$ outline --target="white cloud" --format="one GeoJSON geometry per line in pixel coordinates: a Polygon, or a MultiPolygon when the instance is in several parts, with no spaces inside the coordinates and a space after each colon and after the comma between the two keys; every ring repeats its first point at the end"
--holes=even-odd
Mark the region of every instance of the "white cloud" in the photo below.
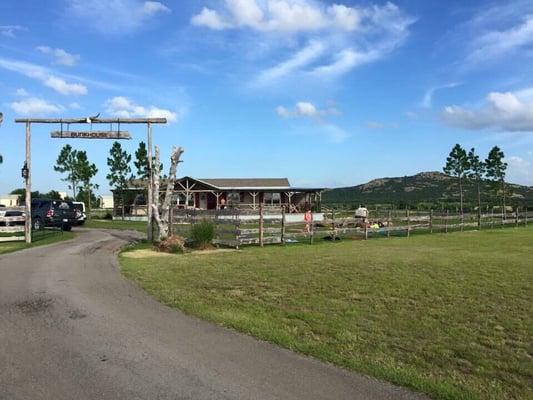
{"type": "Polygon", "coordinates": [[[433,101],[433,97],[436,92],[441,90],[444,89],[453,88],[458,86],[462,84],[454,82],[453,82],[451,83],[442,85],[429,88],[424,95],[423,99],[421,100],[420,105],[423,108],[431,108],[432,106],[433,101]]]}
{"type": "Polygon", "coordinates": [[[307,46],[300,50],[289,59],[275,66],[262,71],[256,80],[256,84],[261,85],[269,84],[271,82],[287,76],[316,60],[326,51],[326,46],[320,42],[312,41],[307,46]]]}
{"type": "Polygon", "coordinates": [[[51,88],[57,92],[66,95],[86,95],[88,91],[86,86],[78,83],[68,83],[63,79],[53,74],[47,69],[43,67],[21,61],[11,60],[0,57],[0,68],[19,73],[30,78],[38,80],[44,85],[51,88]]]}
{"type": "Polygon", "coordinates": [[[506,29],[498,30],[490,30],[481,34],[473,40],[470,47],[472,51],[466,60],[470,63],[479,63],[488,60],[492,60],[500,58],[516,52],[525,47],[533,44],[533,15],[528,15],[523,17],[513,25],[506,29]]]}
{"type": "Polygon", "coordinates": [[[19,25],[0,25],[0,35],[11,38],[13,38],[16,36],[16,32],[24,31],[28,30],[24,27],[19,25]]]}
{"type": "Polygon", "coordinates": [[[43,82],[45,86],[47,86],[51,88],[57,92],[64,95],[86,95],[88,91],[87,90],[86,86],[76,83],[68,83],[64,80],[58,77],[50,76],[43,82]]]}
{"type": "Polygon", "coordinates": [[[73,102],[69,104],[69,108],[73,109],[78,110],[82,108],[77,102],[73,102]]]}
{"type": "Polygon", "coordinates": [[[21,97],[25,97],[29,96],[29,93],[23,88],[18,88],[15,93],[17,96],[21,97]]]}
{"type": "Polygon", "coordinates": [[[208,27],[213,30],[222,30],[227,28],[230,26],[222,20],[216,11],[209,9],[204,7],[201,12],[193,17],[191,21],[193,25],[202,26],[208,27]]]}
{"type": "Polygon", "coordinates": [[[44,54],[52,55],[54,59],[54,64],[57,64],[67,66],[74,66],[78,63],[80,59],[80,55],[74,54],[69,53],[63,49],[59,48],[51,48],[47,46],[37,46],[37,50],[44,54]]]}
{"type": "Polygon", "coordinates": [[[53,104],[46,101],[42,99],[31,97],[23,100],[10,103],[11,109],[16,113],[22,115],[34,115],[53,114],[61,112],[65,108],[60,105],[53,104]]]}
{"type": "Polygon", "coordinates": [[[533,132],[533,88],[529,88],[521,91],[513,92],[493,92],[488,94],[486,101],[482,106],[475,109],[470,109],[455,105],[445,107],[441,115],[447,123],[453,126],[473,130],[483,130],[529,132],[533,132]]]}
{"type": "Polygon", "coordinates": [[[179,113],[166,109],[159,108],[154,106],[145,107],[137,104],[128,98],[122,96],[118,96],[107,100],[104,104],[106,108],[106,112],[114,116],[121,118],[143,117],[146,118],[166,118],[169,123],[177,121],[180,116],[179,113]]]}
{"type": "Polygon", "coordinates": [[[147,22],[158,15],[172,12],[171,9],[161,2],[153,1],[131,0],[66,0],[68,4],[67,9],[67,15],[89,25],[99,32],[105,34],[119,34],[130,33],[149,25],[147,22]]]}
{"type": "Polygon", "coordinates": [[[359,66],[382,59],[402,44],[408,36],[410,25],[416,20],[406,15],[399,7],[389,2],[381,6],[352,7],[336,4],[327,7],[323,2],[307,0],[269,0],[260,2],[256,0],[246,1],[247,7],[237,6],[244,0],[226,0],[220,10],[205,8],[191,20],[193,24],[216,30],[245,28],[257,32],[259,42],[263,35],[268,43],[278,43],[278,49],[286,45],[291,53],[285,52],[282,57],[269,57],[277,61],[274,65],[262,69],[254,80],[255,86],[266,86],[295,74],[312,79],[317,78],[326,79],[338,77],[349,72],[359,66]],[[276,41],[277,36],[291,34],[291,40],[276,41]]]}
{"type": "Polygon", "coordinates": [[[294,109],[290,110],[283,106],[277,106],[276,111],[277,115],[283,118],[299,117],[316,118],[322,117],[330,115],[338,115],[341,113],[333,106],[328,108],[322,109],[317,108],[313,103],[306,101],[300,101],[295,104],[294,109]]]}

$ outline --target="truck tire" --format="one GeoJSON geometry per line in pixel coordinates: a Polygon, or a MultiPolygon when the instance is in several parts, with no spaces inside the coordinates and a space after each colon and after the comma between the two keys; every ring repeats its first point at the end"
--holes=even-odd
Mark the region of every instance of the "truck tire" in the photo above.
{"type": "Polygon", "coordinates": [[[35,230],[42,230],[44,229],[44,225],[41,219],[42,218],[36,217],[32,219],[32,229],[35,230]]]}

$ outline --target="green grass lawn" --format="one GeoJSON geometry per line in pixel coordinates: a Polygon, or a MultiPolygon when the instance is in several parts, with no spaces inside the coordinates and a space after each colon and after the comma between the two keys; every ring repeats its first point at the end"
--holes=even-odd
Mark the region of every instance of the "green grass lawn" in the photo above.
{"type": "Polygon", "coordinates": [[[61,232],[57,230],[46,230],[34,232],[32,239],[32,243],[28,246],[24,241],[10,242],[4,242],[0,243],[0,255],[24,249],[33,247],[46,245],[74,238],[74,233],[70,232],[61,232]]]}
{"type": "Polygon", "coordinates": [[[488,231],[414,236],[410,238],[398,238],[288,246],[250,247],[240,251],[206,254],[191,254],[162,257],[130,258],[124,253],[121,257],[123,273],[165,304],[291,349],[332,363],[421,391],[439,399],[531,399],[533,376],[533,227],[488,231]]]}
{"type": "Polygon", "coordinates": [[[146,234],[147,225],[147,221],[128,221],[116,220],[96,219],[92,219],[85,222],[84,227],[90,228],[101,229],[108,229],[131,230],[135,230],[146,234]]]}

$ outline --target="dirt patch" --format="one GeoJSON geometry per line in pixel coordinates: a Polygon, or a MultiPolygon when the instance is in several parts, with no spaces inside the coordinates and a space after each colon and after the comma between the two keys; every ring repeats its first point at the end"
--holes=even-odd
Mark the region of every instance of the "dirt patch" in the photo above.
{"type": "Polygon", "coordinates": [[[52,298],[44,297],[34,297],[36,298],[29,299],[21,302],[15,303],[15,308],[19,311],[25,314],[32,315],[46,312],[52,305],[54,300],[52,298]]]}
{"type": "Polygon", "coordinates": [[[161,257],[163,258],[168,257],[183,256],[206,255],[218,253],[222,253],[239,251],[235,249],[218,249],[198,250],[188,251],[183,254],[172,254],[163,252],[159,252],[151,249],[139,249],[122,253],[122,256],[126,258],[137,259],[157,257],[161,257]]]}
{"type": "Polygon", "coordinates": [[[138,259],[142,258],[163,257],[171,257],[172,255],[173,254],[155,251],[151,249],[139,249],[137,250],[128,251],[123,253],[122,252],[122,256],[126,258],[138,259]]]}

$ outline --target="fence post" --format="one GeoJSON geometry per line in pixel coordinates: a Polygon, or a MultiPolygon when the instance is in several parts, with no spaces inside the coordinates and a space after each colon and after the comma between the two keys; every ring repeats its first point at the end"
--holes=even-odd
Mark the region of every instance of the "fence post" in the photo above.
{"type": "Polygon", "coordinates": [[[336,238],[335,218],[335,212],[333,208],[332,211],[332,237],[334,241],[336,238]]]}
{"type": "Polygon", "coordinates": [[[479,205],[478,207],[477,220],[478,230],[481,230],[481,223],[482,213],[481,208],[479,205]]]}
{"type": "Polygon", "coordinates": [[[310,230],[310,244],[313,244],[314,242],[314,216],[312,212],[311,213],[310,230]]]}
{"type": "Polygon", "coordinates": [[[447,208],[445,218],[445,233],[448,233],[448,223],[449,211],[447,208]]]}
{"type": "Polygon", "coordinates": [[[282,206],[282,212],[281,231],[281,242],[284,246],[285,244],[285,234],[286,220],[286,216],[285,207],[282,206]]]}
{"type": "Polygon", "coordinates": [[[494,229],[494,209],[495,208],[491,207],[491,229],[494,229]]]}
{"type": "Polygon", "coordinates": [[[387,230],[387,237],[390,238],[390,234],[391,218],[391,210],[389,210],[388,213],[387,230]]]}
{"type": "Polygon", "coordinates": [[[260,246],[263,247],[264,245],[264,220],[263,209],[263,205],[261,202],[259,210],[259,238],[260,246]]]}
{"type": "Polygon", "coordinates": [[[529,225],[528,224],[528,207],[526,204],[525,209],[525,219],[524,217],[525,226],[529,225]]]}
{"type": "Polygon", "coordinates": [[[430,233],[433,233],[433,211],[434,210],[430,209],[429,222],[430,233]]]}
{"type": "Polygon", "coordinates": [[[407,224],[407,236],[409,239],[410,235],[410,210],[408,209],[406,210],[407,224]]]}
{"type": "Polygon", "coordinates": [[[519,208],[520,207],[516,206],[515,213],[515,224],[517,228],[519,224],[519,208]]]}

